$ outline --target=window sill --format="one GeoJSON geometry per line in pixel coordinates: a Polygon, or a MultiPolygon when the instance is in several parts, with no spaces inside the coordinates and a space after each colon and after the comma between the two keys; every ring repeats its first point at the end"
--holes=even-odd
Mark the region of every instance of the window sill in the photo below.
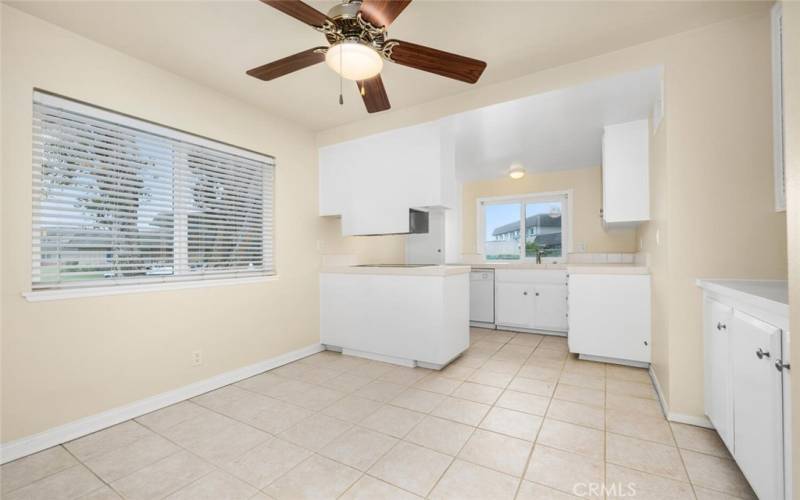
{"type": "Polygon", "coordinates": [[[28,302],[35,302],[104,296],[166,291],[174,290],[239,285],[270,282],[279,280],[277,275],[233,278],[210,280],[202,280],[178,282],[166,282],[142,284],[118,285],[69,289],[29,291],[22,294],[28,302]]]}

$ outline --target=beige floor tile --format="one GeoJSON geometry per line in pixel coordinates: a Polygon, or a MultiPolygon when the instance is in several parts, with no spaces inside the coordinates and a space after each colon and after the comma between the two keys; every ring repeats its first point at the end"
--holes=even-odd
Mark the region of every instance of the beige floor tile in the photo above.
{"type": "Polygon", "coordinates": [[[112,487],[127,499],[132,500],[149,500],[155,498],[161,498],[182,488],[214,470],[214,466],[185,451],[170,456],[144,468],[131,475],[112,483],[112,487]]]}
{"type": "Polygon", "coordinates": [[[286,378],[279,376],[272,372],[266,372],[243,380],[235,384],[236,387],[265,395],[268,395],[276,387],[287,382],[286,378]]]}
{"type": "Polygon", "coordinates": [[[102,488],[104,485],[98,478],[82,465],[78,464],[55,473],[2,496],[6,500],[56,500],[76,498],[102,488]]]}
{"type": "Polygon", "coordinates": [[[400,407],[424,413],[429,413],[439,405],[444,400],[445,395],[418,389],[410,388],[390,401],[391,405],[400,407]]]}
{"type": "Polygon", "coordinates": [[[473,373],[467,380],[470,382],[503,389],[508,385],[513,378],[513,374],[500,373],[489,370],[484,366],[473,373]]]}
{"type": "Polygon", "coordinates": [[[691,425],[676,423],[670,423],[676,441],[679,448],[700,452],[724,458],[731,458],[730,454],[716,431],[712,429],[708,429],[691,425]]]}
{"type": "Polygon", "coordinates": [[[314,455],[275,481],[263,491],[277,500],[324,499],[334,499],[344,493],[362,474],[357,470],[323,457],[314,455]]]}
{"type": "Polygon", "coordinates": [[[314,411],[319,411],[346,396],[346,393],[325,387],[315,386],[304,391],[285,396],[283,400],[291,404],[314,411]]]}
{"type": "Polygon", "coordinates": [[[606,383],[606,388],[607,392],[642,398],[652,399],[656,399],[656,395],[651,383],[642,383],[613,379],[608,379],[606,383]]]}
{"type": "Polygon", "coordinates": [[[556,360],[562,360],[566,359],[567,355],[566,350],[560,349],[555,349],[547,348],[540,344],[532,354],[531,358],[547,359],[556,360]]]}
{"type": "Polygon", "coordinates": [[[592,376],[605,376],[606,366],[604,363],[581,360],[569,356],[564,365],[564,371],[592,376]]]}
{"type": "Polygon", "coordinates": [[[356,426],[336,439],[320,451],[322,455],[360,470],[365,471],[370,467],[391,448],[397,443],[397,439],[362,427],[356,426]]]}
{"type": "Polygon", "coordinates": [[[424,414],[402,408],[387,405],[382,407],[374,413],[365,418],[359,425],[399,438],[403,438],[406,434],[424,418],[424,414]]]}
{"type": "Polygon", "coordinates": [[[651,417],[624,410],[620,410],[606,409],[606,430],[614,433],[669,445],[674,445],[671,429],[667,421],[662,417],[651,417]]]}
{"type": "Polygon", "coordinates": [[[223,469],[259,489],[263,488],[298,464],[305,460],[311,455],[310,451],[278,438],[274,438],[250,450],[241,456],[220,465],[223,469]]]}
{"type": "Polygon", "coordinates": [[[547,413],[548,418],[601,430],[605,430],[605,413],[602,407],[591,406],[564,400],[553,399],[550,403],[547,413]]]}
{"type": "Polygon", "coordinates": [[[283,432],[279,436],[284,439],[298,445],[311,450],[318,451],[339,436],[352,427],[352,423],[347,422],[322,414],[315,414],[283,432]]]}
{"type": "Polygon", "coordinates": [[[360,478],[345,494],[340,497],[340,500],[413,500],[422,498],[418,496],[370,476],[365,475],[360,478]]]}
{"type": "Polygon", "coordinates": [[[725,493],[712,490],[700,487],[694,484],[694,488],[697,500],[741,500],[740,497],[736,497],[732,495],[725,493]]]}
{"type": "Polygon", "coordinates": [[[606,460],[611,463],[681,481],[688,481],[680,455],[675,447],[615,434],[607,433],[606,438],[606,460]]]}
{"type": "Polygon", "coordinates": [[[164,436],[175,443],[210,461],[217,463],[225,463],[241,455],[247,451],[271,439],[270,435],[242,423],[220,415],[212,414],[200,416],[172,427],[163,432],[164,436]]]}
{"type": "Polygon", "coordinates": [[[466,380],[475,370],[475,368],[460,365],[456,362],[453,362],[439,372],[440,375],[446,378],[455,380],[462,381],[466,380]]]}
{"type": "Polygon", "coordinates": [[[279,384],[265,390],[265,395],[275,398],[283,400],[296,394],[304,392],[313,389],[315,385],[295,379],[286,379],[285,381],[279,384]]]}
{"type": "Polygon", "coordinates": [[[469,348],[468,352],[483,352],[487,353],[492,354],[497,351],[503,346],[503,342],[497,342],[493,339],[484,339],[474,343],[469,348]]]}
{"type": "Polygon", "coordinates": [[[456,455],[473,433],[474,427],[451,421],[431,416],[427,416],[406,436],[405,440],[452,456],[456,455]]]}
{"type": "Polygon", "coordinates": [[[606,404],[607,408],[612,409],[623,410],[644,415],[659,417],[663,417],[663,413],[658,402],[654,400],[628,396],[612,393],[606,394],[606,404]]]}
{"type": "Polygon", "coordinates": [[[532,446],[531,442],[496,433],[478,429],[473,434],[459,453],[458,458],[490,468],[514,476],[522,476],[532,446]]]}
{"type": "MultiPolygon", "coordinates": [[[[271,373],[288,378],[298,378],[301,376],[314,365],[317,365],[311,360],[305,360],[287,364],[271,370],[271,373]]],[[[324,356],[319,356],[313,360],[320,360],[324,358],[324,356]]]]}
{"type": "Polygon", "coordinates": [[[453,363],[457,366],[471,368],[476,369],[480,367],[489,359],[490,355],[488,354],[481,354],[474,352],[467,352],[463,354],[458,360],[453,363]]]}
{"type": "Polygon", "coordinates": [[[541,416],[545,415],[550,399],[546,397],[510,390],[505,390],[495,404],[496,406],[528,413],[541,416]]]}
{"type": "Polygon", "coordinates": [[[513,500],[520,479],[461,460],[456,460],[447,471],[430,494],[429,498],[433,500],[513,500]]]}
{"type": "Polygon", "coordinates": [[[605,390],[606,381],[606,377],[585,375],[579,373],[569,372],[563,372],[560,376],[559,383],[588,388],[592,389],[605,390]]]}
{"type": "Polygon", "coordinates": [[[477,426],[482,420],[491,407],[489,405],[452,397],[448,397],[431,413],[432,415],[455,421],[461,423],[472,426],[477,426]]]}
{"type": "Polygon", "coordinates": [[[601,407],[605,405],[605,392],[601,390],[587,388],[563,384],[559,383],[556,387],[553,398],[601,407]]]}
{"type": "Polygon", "coordinates": [[[541,357],[531,357],[524,362],[524,366],[529,367],[546,368],[550,370],[555,370],[560,374],[564,365],[565,361],[563,360],[550,359],[541,357]]]}
{"type": "Polygon", "coordinates": [[[537,444],[534,449],[525,475],[525,479],[577,496],[591,496],[592,488],[602,488],[604,481],[604,461],[547,447],[537,444]]]}
{"type": "Polygon", "coordinates": [[[346,370],[347,373],[361,377],[369,378],[374,380],[394,367],[390,364],[377,361],[367,360],[367,363],[354,366],[346,370]]]}
{"type": "Polygon", "coordinates": [[[208,412],[208,410],[189,401],[184,401],[175,404],[139,417],[135,420],[139,423],[157,432],[164,430],[172,426],[208,412]]]}
{"type": "Polygon", "coordinates": [[[107,453],[88,459],[83,463],[104,481],[110,483],[124,477],[179,451],[178,447],[162,437],[157,435],[151,435],[130,444],[113,450],[107,453]]]}
{"type": "Polygon", "coordinates": [[[124,500],[113,489],[107,486],[104,486],[99,489],[92,492],[82,496],[76,497],[76,500],[124,500]]]}
{"type": "Polygon", "coordinates": [[[301,374],[298,378],[299,380],[313,384],[320,385],[321,383],[335,378],[343,373],[341,370],[337,370],[325,367],[315,367],[301,374]]]}
{"type": "Polygon", "coordinates": [[[537,346],[541,342],[543,337],[537,334],[523,333],[519,333],[509,340],[508,344],[514,345],[537,346]]]}
{"type": "Polygon", "coordinates": [[[464,382],[459,388],[454,391],[453,396],[459,398],[471,401],[490,405],[495,402],[502,392],[502,389],[469,382],[464,382]]]}
{"type": "MultiPolygon", "coordinates": [[[[453,393],[462,382],[462,380],[447,377],[441,374],[431,374],[415,383],[413,387],[420,389],[445,395],[449,395],[453,393]]],[[[473,370],[471,369],[466,369],[470,372],[465,374],[465,378],[471,374],[473,370]]]]}
{"type": "Polygon", "coordinates": [[[36,481],[71,467],[79,462],[61,446],[56,446],[3,465],[0,469],[0,492],[4,494],[28,485],[36,481]]]}
{"type": "Polygon", "coordinates": [[[228,474],[220,471],[214,471],[187,486],[168,496],[165,500],[247,500],[252,498],[257,492],[255,488],[228,474]]]}
{"type": "Polygon", "coordinates": [[[574,496],[549,487],[525,480],[523,480],[516,498],[518,500],[573,500],[579,497],[574,496]]]}
{"type": "Polygon", "coordinates": [[[545,381],[545,382],[554,383],[558,380],[560,373],[560,369],[552,367],[550,367],[527,364],[520,369],[516,376],[527,378],[545,381]]]}
{"type": "MultiPolygon", "coordinates": [[[[227,408],[230,404],[243,399],[259,397],[251,391],[245,390],[233,385],[229,385],[213,391],[208,392],[191,399],[191,401],[206,408],[211,409],[216,411],[227,408]]],[[[284,383],[289,382],[287,379],[284,383]]]]}
{"type": "Polygon", "coordinates": [[[83,461],[135,442],[145,437],[153,435],[153,432],[132,420],[130,420],[64,444],[64,447],[78,459],[83,461]]]}
{"type": "Polygon", "coordinates": [[[687,450],[680,450],[691,482],[699,486],[726,493],[743,498],[756,498],[749,485],[734,461],[687,450]]]}
{"type": "Polygon", "coordinates": [[[400,442],[369,469],[369,474],[401,488],[424,497],[428,494],[452,461],[451,457],[410,443],[400,442]]]}
{"type": "Polygon", "coordinates": [[[517,376],[512,381],[506,389],[533,394],[546,397],[552,397],[556,384],[553,382],[549,382],[517,376]]]}
{"type": "Polygon", "coordinates": [[[604,435],[603,431],[547,418],[544,422],[536,442],[546,446],[599,459],[604,458],[604,435]]]}
{"type": "MultiPolygon", "coordinates": [[[[485,363],[479,371],[487,371],[513,376],[521,367],[526,357],[523,353],[521,361],[517,362],[507,359],[495,359],[494,357],[485,363]]],[[[505,351],[501,349],[496,356],[505,351]]],[[[514,354],[510,357],[516,357],[514,354]]],[[[519,353],[515,354],[519,356],[519,353]]]]}
{"type": "Polygon", "coordinates": [[[420,368],[410,368],[398,366],[395,366],[378,377],[378,380],[406,386],[411,385],[433,372],[431,370],[420,368]]]}
{"type": "Polygon", "coordinates": [[[504,408],[493,407],[478,427],[495,432],[530,441],[534,440],[538,432],[542,422],[542,417],[504,408]]]}
{"type": "Polygon", "coordinates": [[[406,386],[389,382],[378,380],[376,380],[352,393],[356,396],[385,403],[397,396],[406,389],[406,386]]]}
{"type": "Polygon", "coordinates": [[[669,479],[611,464],[606,464],[606,485],[609,499],[620,498],[632,498],[644,500],[694,500],[693,489],[689,483],[669,479]]]}
{"type": "Polygon", "coordinates": [[[608,365],[606,369],[607,378],[642,383],[647,384],[651,384],[650,376],[646,368],[642,368],[614,365],[608,365]]]}
{"type": "Polygon", "coordinates": [[[354,423],[359,422],[382,406],[380,402],[352,395],[344,398],[336,402],[322,411],[324,414],[354,423]]]}
{"type": "Polygon", "coordinates": [[[322,381],[318,384],[345,393],[351,393],[367,385],[372,382],[371,378],[361,376],[348,373],[342,373],[330,379],[322,381]]]}

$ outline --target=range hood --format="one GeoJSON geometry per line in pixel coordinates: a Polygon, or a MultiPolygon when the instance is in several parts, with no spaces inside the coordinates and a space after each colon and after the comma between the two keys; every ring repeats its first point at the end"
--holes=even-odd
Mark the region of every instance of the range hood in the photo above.
{"type": "Polygon", "coordinates": [[[402,232],[383,233],[363,234],[358,236],[380,236],[393,235],[416,234],[427,234],[429,231],[429,213],[423,210],[409,209],[409,214],[408,231],[402,232]]]}

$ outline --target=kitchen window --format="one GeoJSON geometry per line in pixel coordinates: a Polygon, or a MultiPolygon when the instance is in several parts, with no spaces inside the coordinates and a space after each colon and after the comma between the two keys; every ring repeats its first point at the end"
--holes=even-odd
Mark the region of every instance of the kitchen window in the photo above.
{"type": "Polygon", "coordinates": [[[543,262],[565,262],[569,248],[570,236],[569,203],[569,192],[560,192],[506,197],[479,198],[478,203],[478,251],[489,261],[536,259],[539,255],[543,262]]]}
{"type": "Polygon", "coordinates": [[[32,296],[38,291],[157,284],[169,287],[168,282],[192,282],[273,276],[273,214],[274,158],[85,104],[37,91],[33,103],[33,209],[32,296]]]}

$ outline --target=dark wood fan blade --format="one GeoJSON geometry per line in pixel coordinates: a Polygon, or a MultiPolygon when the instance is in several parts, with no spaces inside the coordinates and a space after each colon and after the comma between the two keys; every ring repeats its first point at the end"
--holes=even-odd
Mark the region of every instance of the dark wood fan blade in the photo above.
{"type": "Polygon", "coordinates": [[[363,0],[360,10],[364,19],[377,27],[388,27],[412,1],[410,0],[363,0]]]}
{"type": "Polygon", "coordinates": [[[325,60],[325,54],[318,51],[326,47],[316,47],[272,62],[247,71],[247,74],[256,78],[266,81],[272,80],[279,77],[321,62],[325,60]]]}
{"type": "Polygon", "coordinates": [[[276,9],[305,23],[314,27],[322,27],[329,18],[326,15],[301,1],[297,0],[260,0],[264,3],[276,9]]]}
{"type": "Polygon", "coordinates": [[[370,79],[357,82],[360,93],[361,92],[364,103],[368,112],[373,113],[390,109],[390,105],[388,97],[380,75],[377,75],[370,79]]]}
{"type": "Polygon", "coordinates": [[[391,49],[391,60],[395,63],[469,83],[476,83],[486,67],[486,62],[451,53],[399,40],[388,40],[386,44],[394,42],[398,44],[391,49]]]}

